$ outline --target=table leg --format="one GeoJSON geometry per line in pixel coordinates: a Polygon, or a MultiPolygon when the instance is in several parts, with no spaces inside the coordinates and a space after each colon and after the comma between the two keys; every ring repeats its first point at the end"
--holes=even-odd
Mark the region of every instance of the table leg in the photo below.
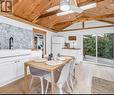
{"type": "Polygon", "coordinates": [[[28,65],[24,64],[24,85],[25,93],[26,93],[30,92],[28,91],[27,78],[27,66],[28,65]]]}
{"type": "Polygon", "coordinates": [[[55,85],[54,76],[54,72],[52,70],[51,75],[51,82],[52,80],[51,85],[51,93],[54,94],[55,92],[55,85]]]}

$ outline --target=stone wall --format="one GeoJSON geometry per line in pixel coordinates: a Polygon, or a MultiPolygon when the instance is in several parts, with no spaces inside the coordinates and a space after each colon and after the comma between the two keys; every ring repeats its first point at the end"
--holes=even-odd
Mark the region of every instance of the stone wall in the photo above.
{"type": "Polygon", "coordinates": [[[32,31],[30,30],[21,28],[6,24],[2,23],[0,23],[0,49],[9,49],[9,41],[10,37],[13,37],[13,49],[31,49],[32,47],[32,31]]]}

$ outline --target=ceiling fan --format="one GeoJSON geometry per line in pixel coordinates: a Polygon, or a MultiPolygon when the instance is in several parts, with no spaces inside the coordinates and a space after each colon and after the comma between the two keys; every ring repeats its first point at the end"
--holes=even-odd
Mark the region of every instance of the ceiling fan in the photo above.
{"type": "Polygon", "coordinates": [[[92,3],[82,6],[79,7],[77,1],[75,0],[60,0],[60,4],[51,8],[50,8],[46,11],[49,12],[55,11],[59,9],[63,12],[57,13],[57,16],[60,16],[72,13],[76,13],[75,12],[80,14],[81,13],[85,10],[96,7],[96,3],[92,3]]]}

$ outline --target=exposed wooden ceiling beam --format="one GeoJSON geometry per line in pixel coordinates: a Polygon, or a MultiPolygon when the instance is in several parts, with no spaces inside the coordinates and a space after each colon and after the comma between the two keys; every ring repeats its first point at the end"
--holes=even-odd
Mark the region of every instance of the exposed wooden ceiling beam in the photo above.
{"type": "MultiPolygon", "coordinates": [[[[73,14],[71,14],[64,16],[59,17],[55,15],[57,13],[55,11],[55,14],[53,12],[49,13],[46,12],[47,8],[48,10],[49,8],[59,4],[59,0],[17,0],[18,2],[18,3],[14,4],[14,14],[17,16],[29,21],[33,23],[35,22],[35,24],[52,29],[58,30],[60,30],[58,29],[63,30],[63,28],[68,26],[69,24],[69,26],[74,23],[76,22],[80,22],[92,20],[105,20],[105,19],[102,19],[102,17],[95,18],[96,15],[111,14],[113,13],[114,15],[113,7],[114,9],[113,4],[114,4],[113,0],[108,0],[110,1],[104,0],[75,0],[78,1],[78,5],[81,6],[94,2],[98,2],[97,5],[98,5],[97,7],[83,12],[82,15],[86,15],[91,17],[79,17],[76,19],[75,15],[78,15],[76,14],[71,15],[73,14]],[[21,1],[20,4],[19,1],[20,1],[21,1]],[[66,23],[63,23],[64,22],[66,23]]],[[[109,21],[113,22],[113,19],[110,18],[109,21]]],[[[106,21],[107,20],[108,20],[107,18],[106,21]]]]}
{"type": "Polygon", "coordinates": [[[32,21],[33,23],[37,23],[39,19],[40,19],[54,15],[59,12],[62,12],[60,10],[57,10],[50,12],[42,15],[32,21]]]}
{"type": "Polygon", "coordinates": [[[92,29],[101,28],[114,27],[114,25],[106,25],[108,26],[103,26],[91,27],[84,28],[72,29],[59,31],[60,32],[67,32],[79,30],[92,29]]]}
{"type": "Polygon", "coordinates": [[[12,19],[25,23],[32,25],[39,28],[47,30],[53,32],[58,32],[53,29],[51,29],[44,27],[40,25],[35,24],[29,21],[22,19],[19,17],[17,17],[11,14],[5,13],[0,13],[0,15],[5,16],[3,17],[7,17],[11,19],[12,19]]]}
{"type": "Polygon", "coordinates": [[[69,23],[69,22],[73,24],[73,23],[78,22],[83,22],[92,20],[96,20],[106,18],[114,17],[114,14],[107,14],[98,16],[90,17],[80,18],[82,17],[78,18],[74,19],[76,20],[69,21],[58,23],[57,23],[53,26],[61,25],[59,24],[69,23]]]}
{"type": "Polygon", "coordinates": [[[13,5],[14,9],[14,13],[13,11],[14,14],[19,16],[20,17],[28,19],[29,21],[33,21],[33,20],[38,18],[43,12],[49,8],[49,6],[53,5],[54,2],[57,2],[57,0],[22,0],[22,2],[20,3],[15,4],[17,5],[13,5]]]}
{"type": "Polygon", "coordinates": [[[103,0],[87,0],[82,2],[81,2],[77,5],[82,6],[87,5],[87,4],[95,2],[97,3],[98,2],[105,1],[103,0]]]}
{"type": "Polygon", "coordinates": [[[39,16],[38,20],[39,19],[50,16],[54,15],[59,12],[62,12],[60,10],[56,10],[42,15],[40,16],[39,16]]]}
{"type": "Polygon", "coordinates": [[[64,23],[63,25],[59,25],[55,27],[52,27],[52,29],[56,29],[56,31],[62,30],[71,25],[71,23],[64,23]]]}
{"type": "MultiPolygon", "coordinates": [[[[43,5],[42,8],[46,7],[43,11],[45,11],[51,7],[56,6],[60,2],[60,0],[45,0],[43,1],[41,0],[43,3],[44,1],[48,1],[48,3],[43,5]],[[49,4],[48,3],[49,3],[49,4]],[[48,5],[48,6],[47,5],[48,5]],[[46,7],[47,6],[47,7],[46,7]]],[[[37,16],[32,20],[33,23],[36,23],[38,18],[41,18],[41,17],[43,18],[43,17],[47,17],[47,16],[53,15],[53,13],[52,12],[48,14],[46,13],[46,14],[42,14],[42,12],[40,12],[40,15],[37,16]],[[42,15],[42,16],[41,15],[42,15]],[[41,16],[41,17],[40,17],[41,16]]],[[[56,12],[57,12],[57,11],[56,12]]],[[[54,14],[55,14],[55,13],[54,14]]]]}
{"type": "Polygon", "coordinates": [[[114,22],[106,20],[99,20],[97,21],[105,22],[110,24],[114,24],[114,22]]]}
{"type": "MultiPolygon", "coordinates": [[[[50,12],[42,15],[32,21],[34,23],[38,22],[38,20],[43,18],[51,16],[56,14],[57,13],[62,12],[60,10],[56,10],[51,12],[50,12]]],[[[87,0],[83,2],[78,4],[80,6],[87,5],[89,3],[96,2],[100,2],[105,0],[87,0]]]]}
{"type": "Polygon", "coordinates": [[[46,35],[47,32],[43,31],[39,29],[33,28],[33,32],[35,33],[39,33],[45,35],[46,35]]]}
{"type": "Polygon", "coordinates": [[[62,30],[62,32],[66,32],[79,30],[91,29],[102,28],[110,27],[114,27],[114,25],[106,25],[108,26],[103,26],[91,27],[84,28],[72,29],[66,30],[62,30]]]}

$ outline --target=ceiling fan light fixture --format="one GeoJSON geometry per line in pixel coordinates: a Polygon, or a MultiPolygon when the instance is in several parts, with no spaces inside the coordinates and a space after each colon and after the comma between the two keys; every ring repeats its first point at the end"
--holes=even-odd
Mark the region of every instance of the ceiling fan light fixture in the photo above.
{"type": "Polygon", "coordinates": [[[70,9],[70,4],[69,6],[68,2],[62,2],[60,5],[60,10],[63,11],[69,11],[70,9]]]}

